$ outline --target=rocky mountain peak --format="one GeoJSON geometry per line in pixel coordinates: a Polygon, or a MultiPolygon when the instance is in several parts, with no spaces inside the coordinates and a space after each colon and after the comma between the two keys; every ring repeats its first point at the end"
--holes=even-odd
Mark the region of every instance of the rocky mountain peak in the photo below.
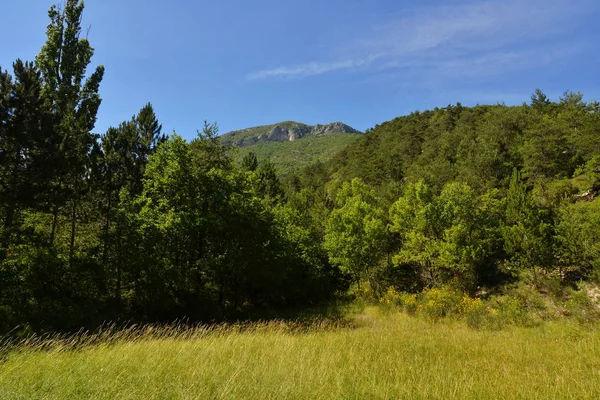
{"type": "Polygon", "coordinates": [[[240,147],[246,146],[261,142],[270,141],[282,142],[289,141],[294,141],[305,137],[314,136],[322,136],[332,134],[344,133],[353,134],[360,134],[361,132],[341,122],[335,122],[323,125],[319,124],[312,126],[301,123],[289,121],[279,123],[240,130],[227,133],[221,136],[221,144],[231,144],[240,147]]]}

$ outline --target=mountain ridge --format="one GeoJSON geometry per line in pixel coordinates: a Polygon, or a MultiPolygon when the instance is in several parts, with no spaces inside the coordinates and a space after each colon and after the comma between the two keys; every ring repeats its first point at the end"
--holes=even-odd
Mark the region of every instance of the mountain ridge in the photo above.
{"type": "Polygon", "coordinates": [[[291,142],[308,137],[316,137],[342,133],[353,134],[361,134],[363,133],[342,122],[335,122],[324,124],[309,125],[293,121],[285,121],[274,124],[258,126],[229,132],[220,136],[221,143],[225,145],[233,145],[239,147],[243,147],[265,142],[291,142]]]}

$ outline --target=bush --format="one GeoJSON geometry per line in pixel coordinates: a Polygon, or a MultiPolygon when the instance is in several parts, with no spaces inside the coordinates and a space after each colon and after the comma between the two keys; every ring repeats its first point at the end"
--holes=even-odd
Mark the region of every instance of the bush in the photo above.
{"type": "Polygon", "coordinates": [[[515,325],[516,326],[530,326],[535,325],[534,321],[527,309],[522,299],[510,296],[501,296],[494,299],[497,312],[496,316],[498,320],[497,324],[501,326],[515,325]]]}
{"type": "Polygon", "coordinates": [[[468,326],[475,329],[480,329],[487,325],[490,315],[490,310],[483,302],[480,298],[472,298],[465,295],[459,305],[459,312],[463,315],[468,326]]]}
{"type": "MultiPolygon", "coordinates": [[[[419,294],[413,294],[398,292],[393,288],[389,288],[379,301],[385,308],[397,307],[411,315],[419,314],[434,321],[449,317],[463,318],[469,328],[498,330],[508,326],[521,326],[526,327],[535,326],[539,321],[550,318],[550,310],[541,294],[531,289],[527,290],[523,284],[511,289],[511,294],[493,297],[486,301],[477,297],[473,297],[455,290],[450,287],[435,288],[429,289],[419,294]]],[[[600,318],[600,310],[593,304],[588,296],[584,297],[580,292],[576,292],[572,297],[573,314],[578,316],[582,321],[591,321],[595,318],[600,318]]]]}
{"type": "Polygon", "coordinates": [[[429,289],[423,292],[421,304],[422,306],[422,310],[427,317],[434,320],[437,320],[441,318],[455,314],[459,314],[459,306],[461,303],[463,297],[462,293],[457,292],[447,287],[443,287],[441,288],[435,288],[429,289]]]}
{"type": "Polygon", "coordinates": [[[383,296],[379,300],[381,304],[385,305],[398,307],[402,309],[406,312],[412,315],[416,313],[419,303],[418,302],[417,295],[403,292],[398,292],[394,287],[390,287],[383,296]]]}
{"type": "Polygon", "coordinates": [[[565,306],[567,314],[573,316],[578,321],[583,324],[593,323],[600,320],[600,305],[595,303],[590,296],[588,285],[581,285],[580,290],[571,289],[569,292],[569,298],[565,306]]]}

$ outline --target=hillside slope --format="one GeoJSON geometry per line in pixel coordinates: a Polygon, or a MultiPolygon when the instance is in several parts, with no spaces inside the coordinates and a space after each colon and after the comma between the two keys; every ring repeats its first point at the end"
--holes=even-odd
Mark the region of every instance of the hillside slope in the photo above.
{"type": "Polygon", "coordinates": [[[519,106],[487,105],[468,107],[457,105],[421,112],[416,112],[381,124],[368,131],[331,160],[326,172],[327,176],[343,181],[358,177],[375,186],[387,185],[391,182],[415,182],[422,180],[439,190],[447,183],[453,181],[465,182],[478,191],[483,192],[492,188],[506,188],[514,168],[521,170],[529,185],[540,185],[540,190],[548,191],[548,182],[571,178],[593,167],[590,162],[600,154],[600,137],[598,131],[600,116],[594,102],[587,104],[576,98],[565,98],[559,103],[545,103],[519,106]]]}
{"type": "Polygon", "coordinates": [[[279,173],[283,175],[293,172],[299,171],[306,166],[316,162],[327,162],[349,145],[353,143],[360,138],[361,135],[345,133],[336,133],[324,136],[305,137],[300,140],[281,142],[270,141],[260,142],[253,145],[239,147],[237,155],[237,161],[240,162],[245,156],[251,152],[255,153],[259,162],[268,159],[274,164],[279,173]]]}
{"type": "Polygon", "coordinates": [[[341,122],[336,122],[322,125],[318,124],[313,126],[291,121],[286,121],[275,124],[255,127],[226,133],[220,137],[220,142],[224,145],[230,145],[239,148],[237,159],[239,163],[249,152],[254,152],[260,162],[266,159],[270,160],[281,174],[297,171],[310,164],[318,161],[325,162],[329,160],[351,143],[355,142],[360,136],[361,132],[341,122]]]}

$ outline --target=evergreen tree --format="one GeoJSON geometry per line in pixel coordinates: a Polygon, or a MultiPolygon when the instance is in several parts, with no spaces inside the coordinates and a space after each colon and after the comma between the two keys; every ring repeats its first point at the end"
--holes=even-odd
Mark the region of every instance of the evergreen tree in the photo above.
{"type": "Polygon", "coordinates": [[[0,248],[8,248],[19,215],[19,211],[34,205],[37,198],[35,189],[39,182],[35,173],[38,168],[40,143],[46,138],[41,137],[42,129],[40,95],[40,79],[39,74],[32,63],[27,63],[17,60],[13,65],[15,79],[14,84],[6,71],[0,78],[0,93],[2,104],[2,122],[0,128],[0,175],[2,183],[0,187],[0,207],[2,208],[3,232],[0,248]]]}
{"type": "Polygon", "coordinates": [[[543,108],[551,103],[549,99],[547,97],[540,89],[536,89],[531,97],[531,106],[535,108],[543,109],[543,108]]]}
{"type": "Polygon", "coordinates": [[[241,164],[242,168],[246,171],[253,172],[257,169],[259,164],[255,153],[253,152],[249,152],[243,159],[241,164]]]}
{"type": "Polygon", "coordinates": [[[257,189],[260,196],[271,203],[277,203],[283,197],[283,190],[273,163],[267,159],[261,163],[256,171],[258,183],[258,187],[257,189]]]}
{"type": "Polygon", "coordinates": [[[54,242],[60,213],[65,212],[64,207],[68,205],[70,224],[69,260],[73,264],[77,217],[77,209],[84,190],[88,156],[94,141],[94,136],[90,133],[96,121],[96,115],[101,102],[98,92],[105,68],[100,66],[86,79],[87,69],[93,55],[94,51],[87,39],[81,37],[81,20],[84,7],[83,0],[67,0],[62,10],[54,4],[49,12],[50,23],[47,28],[47,41],[36,58],[36,64],[41,73],[43,83],[41,96],[44,101],[44,106],[51,115],[50,126],[53,140],[48,149],[48,156],[54,165],[51,185],[50,207],[53,215],[50,232],[50,243],[54,242]]]}
{"type": "Polygon", "coordinates": [[[547,221],[543,211],[534,203],[523,182],[519,171],[515,169],[513,173],[506,197],[506,209],[505,220],[502,230],[505,250],[510,258],[509,267],[514,265],[519,269],[534,269],[538,267],[546,268],[552,265],[552,225],[547,221]]]}

